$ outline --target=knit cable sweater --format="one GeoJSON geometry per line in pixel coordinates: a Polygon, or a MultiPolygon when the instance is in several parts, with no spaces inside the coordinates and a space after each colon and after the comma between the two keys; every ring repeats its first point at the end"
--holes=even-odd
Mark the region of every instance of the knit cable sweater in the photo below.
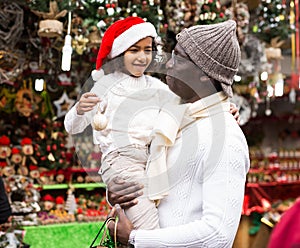
{"type": "Polygon", "coordinates": [[[135,248],[168,247],[193,247],[197,248],[204,247],[210,248],[225,247],[232,247],[234,239],[238,226],[241,214],[246,174],[249,168],[249,162],[248,147],[244,135],[232,115],[228,111],[198,121],[185,128],[172,147],[168,150],[169,180],[171,188],[167,197],[162,200],[159,206],[159,216],[161,229],[151,230],[137,230],[135,238],[135,248]]]}

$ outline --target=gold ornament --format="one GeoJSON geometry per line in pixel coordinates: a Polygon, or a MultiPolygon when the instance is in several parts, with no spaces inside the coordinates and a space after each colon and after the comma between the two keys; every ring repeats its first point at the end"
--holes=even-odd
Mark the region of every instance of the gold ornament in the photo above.
{"type": "Polygon", "coordinates": [[[72,42],[72,46],[79,55],[82,55],[83,53],[87,48],[87,44],[89,41],[90,40],[82,35],[78,35],[80,36],[76,36],[74,40],[72,42]]]}
{"type": "Polygon", "coordinates": [[[100,131],[106,128],[106,127],[108,123],[107,117],[98,110],[96,114],[93,119],[93,128],[98,131],[100,131]]]}

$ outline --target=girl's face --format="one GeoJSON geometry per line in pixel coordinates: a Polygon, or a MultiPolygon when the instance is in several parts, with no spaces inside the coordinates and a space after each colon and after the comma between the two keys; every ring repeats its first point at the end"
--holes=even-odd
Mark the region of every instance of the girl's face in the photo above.
{"type": "Polygon", "coordinates": [[[124,56],[124,61],[125,69],[133,76],[138,77],[142,76],[145,71],[150,64],[152,60],[152,37],[146,37],[136,43],[127,50],[125,51],[124,56]]]}

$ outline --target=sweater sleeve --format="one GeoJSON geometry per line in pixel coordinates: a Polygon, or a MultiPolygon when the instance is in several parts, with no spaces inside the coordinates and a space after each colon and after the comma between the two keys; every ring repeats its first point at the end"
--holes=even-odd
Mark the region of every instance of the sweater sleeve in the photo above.
{"type": "Polygon", "coordinates": [[[78,115],[76,109],[76,107],[78,103],[76,103],[68,112],[65,116],[64,123],[65,128],[68,133],[74,135],[72,134],[77,134],[83,132],[88,125],[91,124],[92,116],[92,111],[84,113],[83,115],[78,115]]]}
{"type": "MultiPolygon", "coordinates": [[[[68,112],[65,117],[64,121],[64,125],[67,132],[72,135],[80,133],[84,131],[87,126],[91,123],[96,112],[96,108],[95,107],[92,111],[86,112],[82,115],[78,115],[76,109],[76,108],[78,104],[77,102],[68,112]]],[[[107,91],[108,85],[112,82],[109,80],[109,76],[104,76],[103,71],[104,70],[96,71],[96,70],[92,72],[93,76],[88,79],[84,85],[84,89],[81,91],[85,92],[89,91],[96,94],[99,97],[103,99],[103,94],[107,91]]]]}
{"type": "MultiPolygon", "coordinates": [[[[249,164],[247,147],[241,148],[237,144],[233,145],[229,145],[223,152],[217,165],[214,170],[201,169],[203,177],[190,180],[196,180],[203,185],[202,192],[198,194],[202,199],[202,215],[197,219],[185,224],[153,230],[137,230],[135,238],[135,248],[145,247],[149,248],[154,247],[193,247],[197,248],[202,247],[232,247],[234,239],[238,226],[240,218],[244,193],[245,179],[249,164]]],[[[204,165],[198,164],[198,168],[203,168],[210,165],[204,165]]]]}

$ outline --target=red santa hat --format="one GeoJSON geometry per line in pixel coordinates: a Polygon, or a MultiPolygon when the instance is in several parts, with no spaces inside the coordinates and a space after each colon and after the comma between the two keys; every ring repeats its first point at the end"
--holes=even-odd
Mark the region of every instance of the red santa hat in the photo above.
{"type": "Polygon", "coordinates": [[[43,197],[43,201],[46,201],[55,202],[55,201],[54,197],[49,194],[47,194],[43,197]]]}
{"type": "Polygon", "coordinates": [[[21,140],[21,144],[22,146],[27,145],[32,145],[32,140],[30,138],[26,137],[21,140]]]}
{"type": "Polygon", "coordinates": [[[10,145],[10,141],[9,137],[5,136],[7,135],[2,135],[0,138],[0,145],[5,146],[9,146],[10,145]]]}
{"type": "Polygon", "coordinates": [[[61,196],[57,196],[55,200],[56,204],[64,204],[64,202],[65,202],[63,197],[61,196]]]}
{"type": "Polygon", "coordinates": [[[11,152],[13,156],[15,154],[20,154],[21,151],[17,148],[15,147],[13,147],[11,152]]]}
{"type": "Polygon", "coordinates": [[[116,57],[126,51],[130,47],[140,40],[149,36],[154,38],[158,36],[157,35],[155,28],[151,23],[145,21],[139,17],[133,17],[131,16],[124,19],[119,20],[114,23],[108,28],[104,34],[100,48],[98,54],[96,64],[96,68],[97,70],[101,68],[103,64],[104,59],[108,58],[111,59],[116,57]]]}

